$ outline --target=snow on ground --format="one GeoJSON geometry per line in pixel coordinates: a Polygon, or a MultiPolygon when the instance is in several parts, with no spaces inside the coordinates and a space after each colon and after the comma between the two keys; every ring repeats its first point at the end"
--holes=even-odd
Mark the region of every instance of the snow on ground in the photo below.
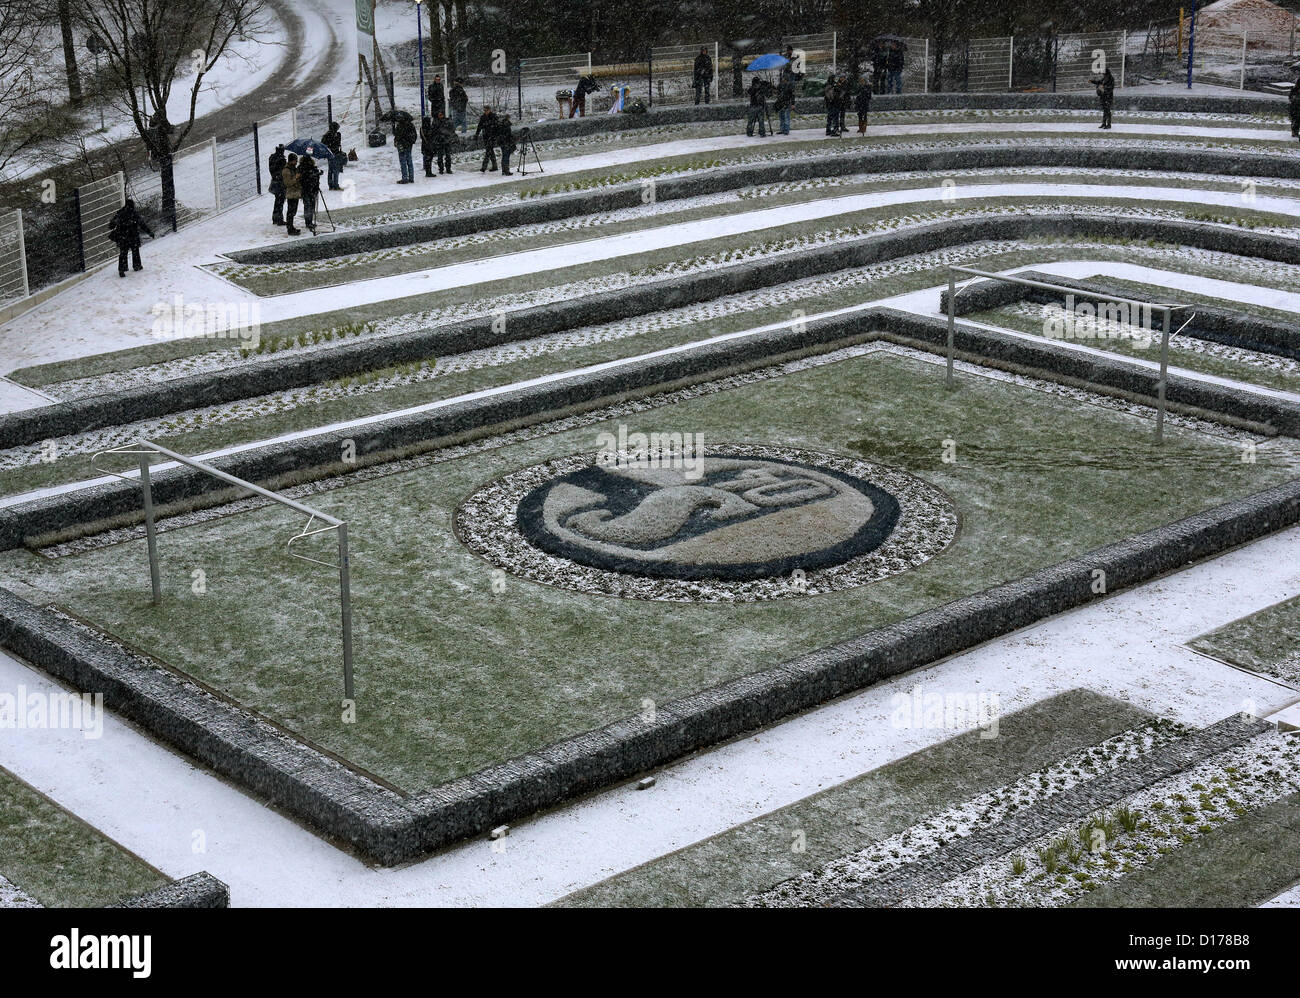
{"type": "MultiPolygon", "coordinates": [[[[100,740],[86,740],[79,731],[17,731],[0,741],[0,764],[173,877],[205,869],[229,884],[235,905],[537,905],[747,821],[945,739],[952,732],[894,728],[892,697],[921,685],[928,693],[993,693],[1005,714],[1081,685],[1189,725],[1204,726],[1253,704],[1262,714],[1296,698],[1296,691],[1272,680],[1231,668],[1184,647],[1190,638],[1300,593],[1300,528],[1292,528],[1165,578],[1072,611],[657,771],[655,787],[639,792],[629,783],[515,824],[499,853],[486,840],[473,840],[399,869],[372,869],[110,716],[100,740]],[[195,831],[206,836],[206,852],[192,852],[195,831]]],[[[51,691],[56,687],[43,674],[0,654],[0,691],[51,691]]]]}

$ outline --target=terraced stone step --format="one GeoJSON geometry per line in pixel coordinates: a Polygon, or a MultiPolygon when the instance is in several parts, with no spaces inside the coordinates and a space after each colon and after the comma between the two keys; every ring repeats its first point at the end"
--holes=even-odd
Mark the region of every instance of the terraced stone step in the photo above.
{"type": "Polygon", "coordinates": [[[1272,726],[1258,719],[1234,715],[1101,776],[1026,807],[995,826],[946,845],[920,861],[901,868],[859,890],[847,892],[830,903],[835,907],[887,907],[901,900],[935,888],[1064,825],[1076,824],[1100,809],[1116,805],[1124,799],[1164,779],[1184,771],[1269,730],[1272,726]]]}

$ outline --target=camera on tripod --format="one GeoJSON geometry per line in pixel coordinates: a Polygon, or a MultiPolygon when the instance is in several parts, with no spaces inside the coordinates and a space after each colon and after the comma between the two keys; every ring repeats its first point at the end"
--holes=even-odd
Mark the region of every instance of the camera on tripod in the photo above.
{"type": "Polygon", "coordinates": [[[519,129],[516,138],[521,151],[520,168],[520,175],[526,175],[530,159],[537,168],[538,172],[544,173],[539,155],[529,125],[519,129]]]}

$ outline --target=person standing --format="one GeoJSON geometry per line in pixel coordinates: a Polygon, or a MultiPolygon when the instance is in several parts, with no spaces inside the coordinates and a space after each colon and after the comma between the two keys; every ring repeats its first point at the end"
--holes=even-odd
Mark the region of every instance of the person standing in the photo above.
{"type": "Polygon", "coordinates": [[[337,122],[330,121],[329,129],[322,137],[321,142],[330,152],[327,166],[328,172],[327,179],[328,189],[332,191],[340,191],[339,177],[346,163],[346,158],[343,153],[341,130],[337,122]]]}
{"type": "Polygon", "coordinates": [[[499,117],[496,127],[496,141],[500,148],[501,156],[501,176],[513,176],[510,167],[510,158],[516,147],[516,141],[514,137],[511,119],[508,114],[503,114],[499,117]]]}
{"type": "Polygon", "coordinates": [[[272,221],[273,225],[280,227],[284,225],[285,188],[282,177],[282,172],[286,164],[285,150],[284,144],[279,144],[268,160],[268,167],[270,175],[270,180],[268,188],[273,197],[273,208],[272,221]]]}
{"type": "Polygon", "coordinates": [[[864,135],[866,131],[872,93],[871,87],[865,79],[859,78],[857,91],[855,99],[859,135],[864,135]]]}
{"type": "Polygon", "coordinates": [[[586,97],[588,93],[593,93],[599,88],[593,76],[580,77],[574,90],[570,118],[576,117],[585,117],[585,109],[586,97]]]}
{"type": "Polygon", "coordinates": [[[469,100],[468,95],[465,89],[463,80],[457,80],[450,90],[449,101],[453,126],[463,134],[467,133],[467,111],[469,100]]]}
{"type": "Polygon", "coordinates": [[[1088,80],[1095,86],[1102,113],[1101,129],[1110,129],[1115,85],[1115,79],[1108,66],[1101,77],[1088,80]]]}
{"type": "Polygon", "coordinates": [[[118,246],[118,269],[120,278],[126,277],[128,250],[131,256],[132,268],[136,273],[143,269],[140,255],[141,239],[141,229],[154,239],[154,234],[152,230],[139,214],[132,199],[127,199],[122,207],[112,216],[108,231],[109,239],[118,246]]]}
{"type": "Polygon", "coordinates": [[[427,116],[422,119],[420,131],[420,142],[425,177],[433,177],[432,167],[435,145],[433,120],[427,116]]]}
{"type": "Polygon", "coordinates": [[[774,106],[778,114],[778,132],[783,135],[789,135],[791,130],[791,117],[795,102],[795,84],[793,74],[783,71],[778,85],[774,106]]]}
{"type": "Polygon", "coordinates": [[[895,40],[890,43],[887,59],[888,93],[902,94],[902,75],[905,63],[905,54],[902,42],[895,40]]]}
{"type": "Polygon", "coordinates": [[[842,137],[847,131],[847,113],[853,99],[850,79],[843,75],[839,77],[838,91],[839,89],[838,111],[836,126],[837,133],[842,137]]]}
{"type": "Polygon", "coordinates": [[[1289,94],[1289,111],[1293,137],[1300,138],[1300,76],[1298,76],[1289,94]]]}
{"type": "Polygon", "coordinates": [[[748,92],[749,103],[746,122],[746,135],[750,137],[754,136],[755,125],[757,124],[759,137],[767,137],[766,122],[767,109],[766,102],[766,91],[767,83],[756,75],[752,80],[748,92]]]}
{"type": "Polygon", "coordinates": [[[838,81],[833,73],[828,77],[824,92],[824,102],[826,110],[826,136],[839,136],[838,128],[840,95],[838,81]]]}
{"type": "Polygon", "coordinates": [[[881,43],[877,42],[872,45],[870,57],[872,65],[872,85],[875,93],[885,93],[888,56],[886,49],[881,43]]]}
{"type": "Polygon", "coordinates": [[[479,117],[474,137],[477,141],[481,137],[484,151],[480,169],[480,172],[486,172],[489,168],[494,171],[498,169],[497,165],[494,141],[496,125],[496,115],[490,106],[485,105],[482,113],[479,117]]]}
{"type": "Polygon", "coordinates": [[[701,103],[701,96],[705,105],[710,104],[710,89],[712,84],[714,72],[714,66],[712,58],[708,54],[707,49],[702,47],[694,61],[693,70],[693,86],[696,106],[701,103]]]}
{"type": "Polygon", "coordinates": [[[281,174],[286,199],[285,220],[287,234],[292,236],[301,234],[301,230],[295,229],[294,222],[302,195],[301,185],[297,162],[297,155],[289,154],[281,174]]]}
{"type": "Polygon", "coordinates": [[[446,113],[447,101],[442,78],[440,74],[435,74],[432,84],[427,88],[427,95],[429,102],[429,117],[431,121],[436,120],[438,113],[446,113]]]}
{"type": "Polygon", "coordinates": [[[394,130],[394,141],[397,149],[401,174],[400,184],[414,184],[414,170],[412,158],[412,150],[418,138],[417,130],[413,121],[409,115],[404,115],[397,123],[394,130]]]}
{"type": "Polygon", "coordinates": [[[450,120],[443,114],[439,114],[433,125],[433,147],[439,174],[452,174],[451,157],[451,152],[456,140],[456,131],[450,120]]]}
{"type": "Polygon", "coordinates": [[[305,154],[299,160],[299,184],[302,195],[303,218],[305,226],[314,235],[316,231],[315,219],[317,202],[320,192],[320,182],[321,172],[310,154],[305,154]]]}

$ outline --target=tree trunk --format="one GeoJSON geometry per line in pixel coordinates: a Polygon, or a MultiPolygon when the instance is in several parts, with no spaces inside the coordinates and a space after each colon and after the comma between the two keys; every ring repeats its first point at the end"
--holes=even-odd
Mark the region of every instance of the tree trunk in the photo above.
{"type": "Polygon", "coordinates": [[[78,104],[83,100],[78,67],[76,61],[76,51],[68,0],[60,0],[58,9],[62,39],[67,83],[70,101],[74,104],[78,104]]]}

